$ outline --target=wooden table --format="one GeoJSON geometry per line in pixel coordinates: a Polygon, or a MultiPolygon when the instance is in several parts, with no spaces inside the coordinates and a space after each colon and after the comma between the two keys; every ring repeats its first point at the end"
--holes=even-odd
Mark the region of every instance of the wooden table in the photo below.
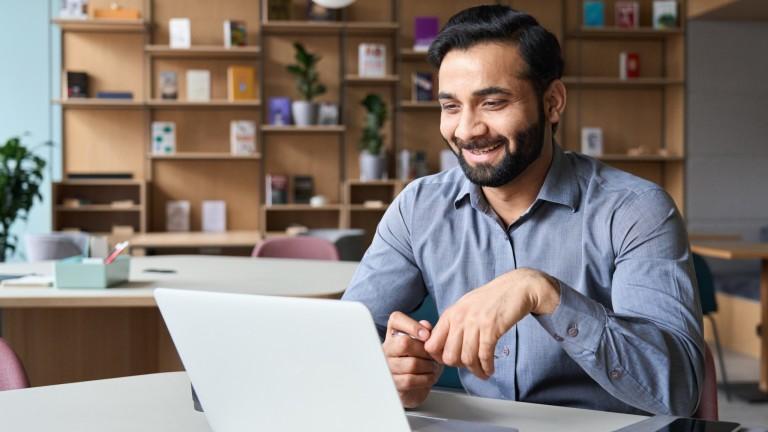
{"type": "Polygon", "coordinates": [[[756,387],[753,383],[736,384],[732,385],[732,390],[735,395],[753,402],[768,402],[768,263],[768,243],[754,243],[739,241],[719,241],[717,242],[696,242],[691,245],[691,250],[695,253],[706,257],[730,260],[749,259],[757,259],[761,260],[760,295],[761,321],[759,334],[760,340],[760,377],[756,387]]]}
{"type": "Polygon", "coordinates": [[[221,233],[197,232],[170,232],[142,233],[131,238],[131,253],[135,256],[145,256],[148,251],[155,250],[208,249],[214,248],[221,249],[238,249],[248,252],[264,239],[259,231],[229,231],[221,233]]]}
{"type": "MultiPolygon", "coordinates": [[[[20,356],[34,385],[45,385],[149,373],[181,370],[181,365],[153,298],[153,289],[160,287],[269,295],[338,298],[346,288],[358,263],[239,257],[175,256],[136,257],[132,259],[130,281],[120,287],[107,289],[0,288],[0,303],[3,335],[20,356]],[[175,271],[171,273],[146,272],[153,269],[175,271]]],[[[10,263],[0,265],[0,274],[52,274],[53,262],[35,263],[10,263]]]]}

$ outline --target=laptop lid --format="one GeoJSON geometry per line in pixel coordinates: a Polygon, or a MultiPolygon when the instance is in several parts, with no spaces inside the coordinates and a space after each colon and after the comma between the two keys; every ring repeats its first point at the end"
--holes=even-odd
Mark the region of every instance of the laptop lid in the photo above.
{"type": "Polygon", "coordinates": [[[194,385],[211,427],[218,432],[230,432],[247,430],[294,431],[312,430],[405,432],[410,430],[382,352],[379,339],[369,312],[362,304],[328,300],[289,298],[165,289],[156,289],[155,298],[186,370],[194,385]]]}

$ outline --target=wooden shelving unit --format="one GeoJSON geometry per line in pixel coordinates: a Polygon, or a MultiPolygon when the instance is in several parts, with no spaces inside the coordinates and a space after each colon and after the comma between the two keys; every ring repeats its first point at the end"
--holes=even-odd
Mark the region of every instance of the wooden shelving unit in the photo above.
{"type": "Polygon", "coordinates": [[[143,102],[134,100],[112,99],[87,98],[73,98],[69,99],[57,99],[52,101],[53,104],[60,105],[66,109],[142,109],[146,106],[143,102]]]}
{"type": "Polygon", "coordinates": [[[265,133],[276,134],[338,134],[346,132],[346,127],[339,125],[327,125],[305,126],[287,126],[267,125],[263,125],[260,130],[265,133]]]}
{"type": "Polygon", "coordinates": [[[203,59],[216,58],[258,58],[261,53],[260,47],[256,46],[238,47],[227,48],[222,46],[211,45],[207,46],[193,46],[187,49],[183,49],[171,48],[167,45],[146,45],[145,52],[155,57],[172,58],[199,58],[203,59]]]}
{"type": "Polygon", "coordinates": [[[190,152],[188,153],[178,153],[165,155],[155,154],[151,154],[148,156],[152,159],[181,160],[261,160],[261,155],[257,153],[248,155],[235,155],[228,153],[200,152],[190,152]]]}
{"type": "Polygon", "coordinates": [[[83,20],[77,19],[53,19],[52,23],[56,25],[63,31],[90,32],[134,32],[138,33],[147,31],[147,23],[142,20],[128,20],[108,19],[110,20],[88,19],[83,20]]]}

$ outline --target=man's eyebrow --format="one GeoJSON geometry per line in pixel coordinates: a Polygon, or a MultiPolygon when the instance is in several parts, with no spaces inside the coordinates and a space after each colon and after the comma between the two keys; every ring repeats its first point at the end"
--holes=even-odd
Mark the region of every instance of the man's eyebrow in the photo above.
{"type": "MultiPolygon", "coordinates": [[[[482,97],[492,95],[502,95],[511,96],[514,94],[509,90],[501,87],[495,86],[484,88],[473,92],[473,97],[482,97]]],[[[438,99],[456,99],[454,94],[443,92],[438,93],[438,99]]]]}
{"type": "Polygon", "coordinates": [[[452,93],[441,92],[439,93],[438,94],[438,99],[455,99],[455,95],[451,94],[452,93]]]}

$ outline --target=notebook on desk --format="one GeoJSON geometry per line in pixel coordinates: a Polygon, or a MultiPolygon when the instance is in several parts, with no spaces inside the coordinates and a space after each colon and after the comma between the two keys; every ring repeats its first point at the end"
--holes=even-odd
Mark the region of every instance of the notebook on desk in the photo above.
{"type": "Polygon", "coordinates": [[[157,289],[155,298],[186,370],[194,386],[211,427],[218,432],[253,430],[275,431],[282,430],[298,431],[317,430],[381,432],[435,432],[454,431],[477,432],[511,432],[517,429],[481,423],[418,417],[406,417],[385,360],[373,321],[367,309],[359,303],[311,299],[288,298],[178,290],[157,289]]]}

